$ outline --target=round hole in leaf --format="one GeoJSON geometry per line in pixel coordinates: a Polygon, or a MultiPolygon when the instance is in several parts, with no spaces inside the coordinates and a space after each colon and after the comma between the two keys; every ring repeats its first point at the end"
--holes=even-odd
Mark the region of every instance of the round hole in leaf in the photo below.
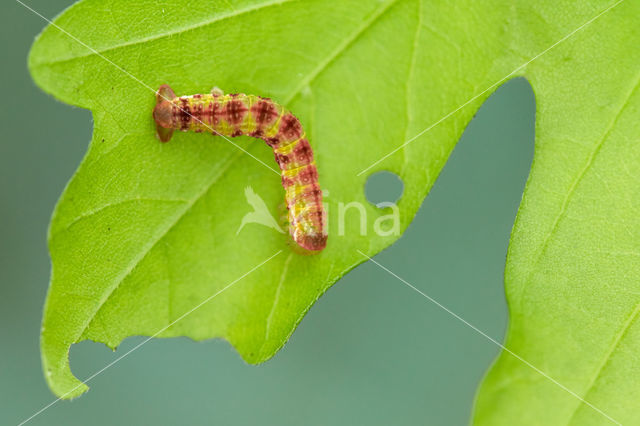
{"type": "Polygon", "coordinates": [[[379,207],[381,203],[395,203],[399,200],[403,193],[404,185],[401,178],[394,173],[387,171],[380,171],[369,176],[365,185],[365,195],[368,201],[379,207]]]}

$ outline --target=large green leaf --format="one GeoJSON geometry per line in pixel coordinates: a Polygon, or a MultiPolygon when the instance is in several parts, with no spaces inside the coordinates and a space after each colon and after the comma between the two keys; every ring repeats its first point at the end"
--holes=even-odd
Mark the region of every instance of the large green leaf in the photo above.
{"type": "MultiPolygon", "coordinates": [[[[512,238],[505,279],[511,315],[507,347],[620,422],[640,418],[640,371],[638,334],[640,230],[640,152],[638,137],[640,41],[638,1],[626,0],[551,49],[547,49],[610,6],[610,2],[446,1],[409,0],[365,1],[156,1],[83,0],[57,18],[55,24],[97,51],[99,55],[54,27],[48,27],[33,46],[29,66],[38,85],[61,100],[92,110],[96,126],[88,154],[60,200],[51,223],[50,239],[53,273],[43,321],[42,350],[47,379],[55,394],[72,398],[87,390],[71,373],[68,362],[69,345],[88,338],[114,347],[129,335],[154,335],[216,292],[234,285],[159,334],[163,336],[224,337],[252,364],[268,359],[283,345],[310,306],[334,282],[365,258],[357,250],[373,256],[398,238],[374,234],[373,220],[389,213],[367,204],[362,190],[368,175],[380,169],[396,172],[405,182],[404,196],[399,203],[402,231],[409,224],[476,108],[501,81],[518,74],[528,78],[537,97],[536,157],[512,238]],[[328,248],[317,256],[301,256],[292,252],[287,236],[265,226],[248,225],[235,235],[248,208],[243,190],[250,185],[275,215],[284,195],[278,177],[256,160],[224,140],[200,134],[180,134],[164,146],[154,138],[152,89],[169,82],[179,95],[206,92],[212,87],[273,97],[300,116],[316,153],[321,184],[329,193],[330,234],[328,248]],[[338,205],[361,201],[367,210],[367,235],[361,235],[356,213],[350,211],[343,236],[338,231],[338,205]],[[359,172],[436,122],[433,128],[365,173],[359,172]]],[[[509,354],[501,355],[478,395],[475,420],[482,424],[579,424],[607,422],[607,418],[509,354]]],[[[273,164],[270,149],[252,139],[235,140],[264,163],[273,164]]]]}

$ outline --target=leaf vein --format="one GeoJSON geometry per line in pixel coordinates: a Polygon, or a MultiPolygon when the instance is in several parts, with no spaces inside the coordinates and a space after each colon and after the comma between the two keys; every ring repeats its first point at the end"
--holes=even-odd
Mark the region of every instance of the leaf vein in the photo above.
{"type": "Polygon", "coordinates": [[[137,256],[136,255],[123,271],[114,281],[110,288],[107,288],[92,315],[88,317],[83,328],[77,336],[81,336],[111,295],[128,276],[132,273],[135,268],[146,256],[185,216],[191,209],[211,188],[219,179],[240,156],[243,151],[235,150],[227,159],[222,167],[212,174],[210,181],[203,187],[203,190],[196,194],[186,205],[183,210],[178,213],[168,225],[165,229],[161,229],[158,235],[154,238],[150,239],[149,243],[145,245],[137,256]]]}
{"type": "Polygon", "coordinates": [[[596,157],[600,152],[602,147],[617,123],[618,120],[627,105],[630,99],[638,88],[640,83],[640,73],[638,73],[632,88],[625,98],[625,100],[606,129],[602,137],[591,152],[584,167],[580,171],[578,175],[571,185],[567,194],[561,206],[561,208],[543,242],[541,248],[534,264],[534,268],[530,271],[524,285],[532,280],[533,274],[547,249],[551,238],[557,230],[561,219],[566,215],[569,202],[574,194],[577,187],[593,164],[596,157]]]}
{"type": "MultiPolygon", "coordinates": [[[[409,140],[409,135],[410,125],[412,121],[410,98],[411,88],[414,77],[416,62],[416,52],[418,48],[418,42],[423,24],[423,11],[422,0],[418,0],[418,21],[412,45],[412,50],[409,68],[406,82],[405,93],[405,105],[406,121],[404,140],[409,140]]],[[[402,148],[403,162],[400,174],[403,175],[405,169],[408,164],[408,161],[406,153],[406,146],[402,148]]]]}
{"type": "Polygon", "coordinates": [[[366,32],[379,19],[390,9],[392,5],[396,4],[399,0],[391,0],[384,4],[378,9],[350,35],[346,38],[326,57],[324,61],[320,62],[316,68],[306,75],[294,89],[290,95],[285,100],[285,104],[290,103],[301,91],[318,77],[332,63],[366,32]]]}
{"type": "MultiPolygon", "coordinates": [[[[564,201],[560,212],[555,220],[551,231],[547,235],[535,263],[537,266],[546,251],[550,239],[557,229],[560,220],[565,216],[568,203],[574,193],[577,186],[593,163],[595,158],[600,151],[604,143],[608,138],[633,95],[640,85],[640,73],[637,73],[636,80],[621,106],[605,131],[602,137],[590,155],[585,166],[581,171],[571,187],[564,201]]],[[[579,401],[569,421],[569,424],[581,406],[585,404],[584,399],[593,388],[597,380],[621,341],[640,311],[640,303],[638,303],[629,318],[625,323],[620,331],[616,335],[612,343],[592,378],[591,379],[588,386],[582,395],[583,399],[579,401]]],[[[534,271],[531,271],[525,283],[530,282],[534,271]]]]}
{"type": "Polygon", "coordinates": [[[129,203],[141,201],[175,203],[188,203],[190,200],[174,199],[146,198],[143,197],[139,198],[133,198],[120,200],[100,206],[96,208],[82,213],[74,219],[62,229],[56,231],[52,236],[53,238],[62,232],[67,231],[73,226],[80,222],[101,212],[109,208],[129,203]]]}
{"type": "Polygon", "coordinates": [[[236,10],[230,13],[222,14],[195,24],[175,29],[167,32],[116,44],[109,47],[95,49],[79,55],[72,55],[53,60],[36,63],[34,65],[38,66],[58,64],[96,55],[97,54],[102,54],[122,48],[129,47],[181,34],[211,25],[218,22],[237,17],[241,15],[257,11],[262,9],[295,1],[298,0],[274,0],[276,1],[262,3],[258,5],[236,10]]]}
{"type": "MultiPolygon", "coordinates": [[[[611,345],[604,358],[601,362],[595,373],[589,382],[589,386],[582,396],[584,400],[595,386],[598,379],[611,358],[611,357],[628,331],[635,320],[637,319],[640,312],[640,303],[637,303],[629,318],[625,322],[621,330],[616,335],[611,345]]],[[[575,417],[580,407],[581,407],[585,404],[581,399],[576,406],[567,424],[570,424],[575,417]]]]}
{"type": "Polygon", "coordinates": [[[271,326],[271,322],[277,306],[279,300],[282,287],[285,281],[286,276],[288,272],[289,265],[291,261],[293,256],[293,252],[291,252],[285,261],[278,285],[274,296],[274,300],[266,321],[265,336],[264,341],[266,342],[268,339],[271,326]]]}

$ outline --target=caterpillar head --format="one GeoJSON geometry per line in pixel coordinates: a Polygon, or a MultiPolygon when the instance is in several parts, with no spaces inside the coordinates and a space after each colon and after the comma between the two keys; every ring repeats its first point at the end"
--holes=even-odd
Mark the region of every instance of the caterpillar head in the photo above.
{"type": "Polygon", "coordinates": [[[173,113],[172,115],[173,108],[170,101],[177,97],[169,85],[163,84],[160,87],[156,93],[156,98],[157,102],[153,112],[153,117],[156,123],[157,136],[162,142],[166,142],[170,140],[173,132],[172,124],[173,118],[173,113]]]}

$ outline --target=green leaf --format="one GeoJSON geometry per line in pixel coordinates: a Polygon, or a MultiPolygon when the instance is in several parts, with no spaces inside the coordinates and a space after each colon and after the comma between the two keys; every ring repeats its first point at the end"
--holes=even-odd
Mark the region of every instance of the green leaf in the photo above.
{"type": "MultiPolygon", "coordinates": [[[[638,184],[640,180],[639,124],[640,4],[632,0],[622,2],[579,31],[571,33],[611,5],[604,1],[572,2],[429,1],[425,0],[349,1],[295,0],[214,2],[113,0],[106,9],[99,0],[82,0],[54,21],[86,46],[50,25],[34,44],[28,65],[38,85],[61,100],[92,110],[96,126],[89,151],[56,207],[50,230],[52,280],[44,314],[42,338],[43,363],[50,386],[57,395],[73,398],[87,389],[69,371],[68,352],[71,344],[88,339],[114,346],[130,335],[188,336],[196,340],[225,337],[249,363],[266,361],[284,344],[310,306],[335,281],[365,259],[357,250],[373,256],[399,237],[376,235],[373,222],[389,213],[366,203],[363,190],[368,174],[387,169],[402,177],[405,187],[399,206],[402,232],[407,227],[479,104],[501,83],[518,74],[527,77],[536,94],[537,109],[535,160],[511,240],[505,282],[511,315],[507,347],[576,394],[572,395],[508,353],[501,355],[480,388],[474,421],[479,424],[598,424],[608,420],[576,395],[623,423],[639,418],[640,373],[637,314],[640,307],[640,290],[637,283],[640,231],[638,184]],[[178,134],[165,146],[154,138],[153,90],[163,83],[170,83],[179,95],[207,92],[215,85],[228,92],[252,93],[271,97],[297,113],[311,138],[328,204],[330,229],[328,247],[315,257],[294,254],[287,236],[270,227],[248,224],[236,235],[244,215],[250,211],[244,189],[251,186],[276,216],[284,195],[278,177],[256,160],[224,140],[201,134],[178,134]],[[362,202],[368,219],[364,236],[355,209],[348,210],[344,228],[339,227],[339,205],[362,202]],[[359,173],[416,135],[421,136],[365,172],[359,173]],[[192,312],[195,307],[226,287],[224,291],[192,312]]],[[[238,144],[266,164],[274,164],[269,148],[255,140],[239,137],[238,144]]]]}

